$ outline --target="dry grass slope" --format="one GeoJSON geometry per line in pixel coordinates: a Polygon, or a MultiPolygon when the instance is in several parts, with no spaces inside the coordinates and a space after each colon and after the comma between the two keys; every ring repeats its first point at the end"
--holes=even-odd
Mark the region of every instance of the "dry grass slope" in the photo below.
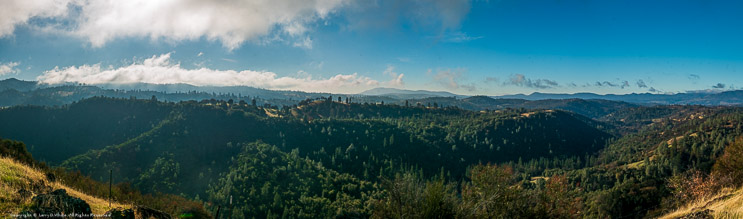
{"type": "Polygon", "coordinates": [[[672,219],[679,218],[697,212],[707,210],[711,210],[711,215],[715,218],[721,218],[725,219],[730,218],[743,218],[743,188],[735,190],[731,189],[725,189],[716,195],[700,200],[695,201],[682,208],[661,217],[661,219],[672,219]]]}
{"type": "MultiPolygon", "coordinates": [[[[103,214],[110,209],[107,200],[91,196],[77,190],[70,188],[59,182],[49,182],[43,172],[18,162],[10,158],[0,157],[0,215],[7,215],[19,213],[25,207],[29,205],[32,197],[40,193],[49,192],[47,190],[65,189],[70,196],[76,197],[82,199],[90,205],[94,214],[103,214]],[[29,190],[31,194],[21,194],[21,189],[29,190]]],[[[130,206],[117,203],[112,203],[112,207],[132,208],[130,206]]]]}

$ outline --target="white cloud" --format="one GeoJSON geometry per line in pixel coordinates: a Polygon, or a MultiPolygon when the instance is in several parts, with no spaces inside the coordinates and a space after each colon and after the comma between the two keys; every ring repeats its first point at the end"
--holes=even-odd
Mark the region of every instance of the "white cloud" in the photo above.
{"type": "Polygon", "coordinates": [[[284,35],[298,40],[298,44],[306,48],[309,39],[305,35],[310,29],[306,26],[315,21],[324,19],[344,4],[345,0],[284,0],[280,1],[260,0],[226,0],[214,1],[192,0],[168,0],[164,1],[140,0],[6,0],[0,8],[0,36],[11,35],[17,25],[27,24],[30,18],[51,18],[69,21],[69,27],[56,27],[63,22],[59,21],[41,29],[56,28],[56,32],[66,33],[87,39],[95,47],[101,47],[111,40],[128,37],[145,37],[154,40],[162,40],[174,41],[206,39],[220,41],[224,47],[233,50],[246,41],[260,42],[261,38],[273,34],[284,35]],[[66,17],[73,10],[75,17],[66,17]]]}
{"type": "Polygon", "coordinates": [[[17,73],[20,71],[14,67],[18,66],[20,63],[18,62],[11,62],[4,64],[0,64],[0,76],[12,73],[17,73]]]}
{"type": "Polygon", "coordinates": [[[439,39],[443,42],[455,43],[459,43],[480,39],[484,37],[482,36],[472,36],[465,34],[467,33],[459,32],[455,32],[451,33],[448,33],[441,36],[434,37],[439,39]]]}
{"type": "Polygon", "coordinates": [[[229,70],[217,70],[205,68],[193,69],[183,69],[179,63],[171,63],[170,53],[157,56],[153,56],[140,62],[136,62],[129,65],[116,68],[109,67],[105,68],[98,64],[66,67],[62,68],[57,67],[44,73],[36,79],[40,82],[48,84],[56,84],[70,82],[93,84],[118,83],[141,83],[164,84],[185,83],[200,86],[210,85],[215,86],[248,86],[278,90],[299,90],[313,92],[355,93],[379,86],[380,82],[367,77],[356,74],[338,74],[326,79],[316,79],[309,75],[298,73],[297,77],[282,77],[273,72],[245,70],[241,71],[229,70]]]}
{"type": "Polygon", "coordinates": [[[312,49],[312,40],[308,37],[306,36],[304,39],[300,40],[297,41],[293,43],[294,48],[295,47],[307,49],[312,49]]]}
{"type": "Polygon", "coordinates": [[[391,80],[387,82],[387,86],[391,87],[395,87],[400,88],[398,87],[403,87],[404,83],[403,80],[404,74],[399,74],[395,71],[395,67],[391,65],[388,65],[388,66],[383,73],[383,74],[391,77],[392,79],[391,80]]]}
{"type": "Polygon", "coordinates": [[[463,89],[471,92],[477,90],[477,87],[471,83],[467,84],[461,82],[466,78],[465,75],[466,69],[460,68],[455,69],[439,69],[434,75],[432,69],[428,69],[427,75],[432,78],[434,83],[441,85],[450,90],[456,90],[463,89]]]}
{"type": "Polygon", "coordinates": [[[276,29],[291,36],[302,36],[307,30],[306,24],[325,17],[343,4],[343,0],[292,0],[276,1],[254,0],[249,1],[239,0],[208,1],[196,0],[174,0],[168,1],[134,0],[123,1],[109,0],[82,0],[81,8],[82,14],[79,23],[78,34],[87,38],[93,46],[101,46],[113,39],[121,37],[148,37],[152,39],[185,40],[193,40],[204,37],[210,40],[219,40],[227,49],[234,49],[247,40],[254,40],[270,34],[272,30],[276,29]]]}
{"type": "Polygon", "coordinates": [[[34,18],[49,19],[41,24],[34,24],[40,32],[80,37],[86,40],[94,47],[100,47],[114,40],[122,38],[146,38],[171,42],[206,39],[212,41],[219,41],[225,48],[232,50],[247,42],[261,43],[272,42],[284,42],[288,45],[303,48],[312,48],[312,40],[307,33],[312,32],[315,25],[327,24],[332,13],[345,17],[349,29],[377,28],[386,30],[406,27],[413,25],[422,30],[442,36],[445,41],[460,42],[481,38],[467,35],[459,31],[462,22],[472,7],[471,0],[408,0],[402,1],[388,0],[366,1],[340,0],[129,0],[3,0],[0,10],[0,37],[12,35],[17,25],[29,25],[29,20],[34,18]],[[343,13],[335,13],[341,10],[349,10],[343,13]]]}
{"type": "Polygon", "coordinates": [[[67,7],[70,0],[3,0],[2,5],[0,8],[0,37],[12,35],[15,29],[16,25],[26,24],[30,18],[34,17],[43,18],[50,18],[64,16],[67,14],[67,7]]]}
{"type": "Polygon", "coordinates": [[[314,61],[313,61],[308,64],[308,65],[313,68],[316,69],[321,69],[323,68],[325,63],[323,62],[325,61],[318,61],[320,62],[314,61]]]}
{"type": "Polygon", "coordinates": [[[204,55],[204,53],[203,52],[199,52],[197,55],[197,57],[200,57],[204,55]]]}

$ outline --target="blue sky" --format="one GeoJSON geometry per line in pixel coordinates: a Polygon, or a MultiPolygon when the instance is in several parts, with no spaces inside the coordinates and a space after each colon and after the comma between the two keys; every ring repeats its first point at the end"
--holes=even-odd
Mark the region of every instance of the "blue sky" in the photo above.
{"type": "Polygon", "coordinates": [[[444,90],[460,94],[569,93],[581,92],[608,93],[656,93],[739,89],[743,80],[743,4],[739,1],[619,1],[565,0],[527,1],[508,0],[496,1],[419,0],[402,1],[288,0],[266,4],[261,1],[131,1],[108,3],[102,1],[40,0],[5,0],[0,15],[0,79],[12,77],[49,83],[76,82],[91,83],[187,83],[199,85],[245,85],[273,89],[355,93],[375,87],[392,87],[410,89],[444,90]]]}

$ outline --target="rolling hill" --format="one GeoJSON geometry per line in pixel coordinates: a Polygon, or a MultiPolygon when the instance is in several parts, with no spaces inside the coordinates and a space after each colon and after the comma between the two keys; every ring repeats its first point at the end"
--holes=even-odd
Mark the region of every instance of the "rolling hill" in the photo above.
{"type": "Polygon", "coordinates": [[[62,165],[68,168],[81,170],[97,179],[105,176],[110,168],[123,175],[121,180],[131,182],[135,185],[145,185],[154,180],[160,183],[139,188],[147,192],[170,192],[204,196],[203,191],[228,169],[229,159],[239,152],[238,143],[260,141],[277,146],[286,153],[297,149],[298,155],[322,163],[325,168],[366,180],[392,173],[401,166],[417,166],[427,173],[436,173],[443,165],[456,177],[464,176],[467,166],[482,162],[504,162],[542,157],[579,156],[599,150],[610,135],[597,128],[598,124],[578,115],[560,111],[511,111],[483,113],[452,109],[429,109],[421,107],[351,104],[322,101],[270,113],[265,112],[272,110],[240,105],[219,105],[179,104],[174,106],[170,116],[142,134],[122,143],[90,151],[67,160],[62,165]],[[170,174],[177,173],[178,178],[161,175],[143,175],[149,171],[162,174],[164,167],[170,174]],[[357,160],[365,160],[363,165],[357,160]]]}
{"type": "Polygon", "coordinates": [[[466,97],[462,95],[459,95],[444,91],[437,91],[415,90],[408,90],[392,88],[374,88],[360,93],[358,95],[378,96],[384,96],[393,97],[399,99],[418,99],[430,97],[466,97]]]}
{"type": "MultiPolygon", "coordinates": [[[[615,101],[574,99],[533,101],[476,96],[466,98],[434,97],[396,102],[353,102],[353,97],[306,99],[291,105],[259,105],[248,102],[207,99],[200,101],[165,102],[155,99],[94,97],[63,106],[16,106],[0,109],[1,136],[27,141],[36,158],[80,173],[76,174],[58,174],[74,181],[67,186],[79,190],[95,180],[106,181],[109,173],[114,173],[122,191],[139,190],[147,194],[178,194],[196,202],[205,201],[212,215],[215,207],[238,203],[232,208],[222,208],[222,213],[236,217],[259,217],[279,214],[294,217],[380,217],[404,213],[414,215],[450,215],[454,217],[535,217],[542,214],[557,217],[657,217],[690,204],[690,198],[680,198],[688,190],[678,184],[694,174],[711,175],[738,136],[743,136],[741,108],[724,106],[689,106],[667,105],[644,106],[615,101]],[[476,208],[485,205],[499,214],[476,208]],[[497,198],[497,203],[485,201],[497,198]]],[[[185,208],[175,204],[178,209],[163,209],[174,215],[185,208]]],[[[121,196],[128,200],[147,200],[134,196],[121,196]]],[[[165,196],[188,204],[181,196],[165,196]]],[[[147,201],[153,206],[169,206],[155,201],[147,201]]],[[[94,187],[92,192],[100,196],[102,189],[94,187]]],[[[722,184],[718,187],[728,188],[736,184],[722,184]]]]}
{"type": "MultiPolygon", "coordinates": [[[[282,106],[290,106],[306,99],[314,99],[332,96],[347,98],[352,98],[354,103],[373,102],[380,102],[404,104],[405,100],[424,103],[443,102],[447,98],[458,100],[469,98],[482,98],[486,96],[472,96],[460,95],[444,91],[409,90],[392,88],[375,88],[356,94],[344,94],[312,93],[296,91],[271,90],[242,86],[197,86],[186,84],[148,84],[144,83],[124,84],[100,84],[96,85],[74,84],[44,85],[33,81],[23,81],[13,78],[0,80],[0,107],[29,104],[50,106],[67,104],[87,98],[98,96],[147,99],[155,95],[158,99],[176,102],[181,101],[209,99],[243,101],[249,102],[253,99],[257,99],[260,105],[267,104],[282,106]]],[[[743,104],[743,91],[737,90],[726,91],[700,91],[671,94],[614,94],[602,95],[590,93],[560,94],[534,92],[528,95],[520,94],[513,95],[491,96],[492,99],[498,99],[504,101],[480,100],[473,100],[469,102],[443,103],[447,106],[457,106],[462,108],[476,110],[509,107],[516,99],[520,100],[535,101],[523,107],[531,105],[540,105],[540,101],[558,102],[567,100],[606,101],[623,102],[640,105],[704,105],[709,106],[726,105],[738,105],[743,104]]]]}
{"type": "Polygon", "coordinates": [[[59,168],[53,169],[42,163],[36,162],[26,150],[25,145],[21,142],[4,139],[0,139],[0,214],[6,217],[15,215],[21,217],[53,217],[68,216],[74,218],[100,216],[116,217],[157,218],[172,218],[171,214],[182,216],[187,215],[196,215],[200,217],[210,217],[199,203],[193,202],[174,195],[145,196],[124,184],[118,184],[113,186],[95,181],[83,176],[78,172],[71,172],[59,168]],[[157,207],[169,212],[163,212],[150,208],[157,207]]]}

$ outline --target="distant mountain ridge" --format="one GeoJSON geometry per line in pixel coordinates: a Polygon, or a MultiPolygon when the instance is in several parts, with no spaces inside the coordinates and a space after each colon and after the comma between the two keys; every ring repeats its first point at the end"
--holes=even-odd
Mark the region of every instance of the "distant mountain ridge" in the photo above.
{"type": "Polygon", "coordinates": [[[0,91],[9,90],[11,89],[19,91],[28,91],[33,90],[37,88],[37,82],[33,81],[25,81],[14,78],[11,78],[0,81],[0,91]]]}
{"type": "MultiPolygon", "coordinates": [[[[637,104],[652,105],[672,105],[676,104],[681,105],[743,105],[743,90],[730,90],[732,91],[712,92],[691,92],[672,94],[634,93],[630,94],[608,94],[604,95],[592,93],[576,93],[572,94],[550,93],[545,93],[535,92],[531,94],[520,94],[493,96],[488,96],[495,99],[524,100],[536,101],[539,100],[556,100],[579,99],[589,100],[593,99],[600,100],[620,101],[637,104]]],[[[402,99],[419,99],[441,97],[448,97],[465,98],[470,96],[463,95],[459,95],[448,92],[441,92],[421,90],[409,90],[390,88],[377,88],[358,93],[362,95],[387,96],[402,99]]]]}
{"type": "Polygon", "coordinates": [[[381,88],[375,88],[359,93],[360,95],[379,96],[384,96],[397,97],[403,99],[425,98],[428,97],[465,97],[467,96],[454,94],[450,92],[442,91],[413,90],[409,90],[393,88],[385,88],[379,87],[381,88]]]}
{"type": "Polygon", "coordinates": [[[125,84],[102,84],[94,85],[106,89],[131,90],[141,90],[162,92],[169,93],[183,93],[196,91],[197,92],[231,94],[241,94],[247,96],[259,96],[263,98],[276,98],[308,96],[326,96],[330,93],[316,93],[297,91],[271,90],[246,86],[198,86],[184,83],[174,84],[160,84],[138,83],[129,83],[125,84]]]}
{"type": "Polygon", "coordinates": [[[513,95],[493,96],[495,98],[506,98],[532,100],[559,99],[597,99],[627,102],[641,104],[649,104],[653,105],[657,104],[664,105],[672,104],[691,105],[739,105],[743,104],[743,90],[731,90],[733,91],[713,92],[692,92],[672,94],[654,94],[648,93],[616,94],[609,94],[603,95],[592,93],[558,94],[544,93],[536,92],[528,95],[520,94],[513,95]]]}
{"type": "MultiPolygon", "coordinates": [[[[187,84],[151,84],[143,83],[121,84],[106,84],[90,85],[69,83],[60,85],[50,85],[40,84],[34,81],[25,81],[11,78],[0,81],[0,106],[9,106],[23,104],[46,105],[55,105],[64,104],[94,96],[126,97],[147,98],[154,96],[164,100],[172,101],[213,99],[234,99],[235,101],[256,98],[266,100],[273,100],[275,105],[290,105],[305,99],[313,99],[330,96],[341,97],[348,97],[357,102],[374,102],[403,103],[407,100],[421,100],[429,98],[448,98],[463,99],[476,96],[461,95],[444,91],[410,90],[391,88],[375,88],[356,94],[345,94],[315,93],[299,91],[271,90],[246,86],[198,86],[187,84]]],[[[494,99],[506,101],[481,100],[490,103],[502,103],[506,105],[513,105],[515,100],[537,101],[542,100],[564,100],[573,99],[618,101],[644,105],[743,105],[743,90],[733,90],[721,92],[692,92],[672,94],[653,94],[649,93],[613,94],[577,93],[573,94],[541,93],[489,96],[494,99]]]]}

